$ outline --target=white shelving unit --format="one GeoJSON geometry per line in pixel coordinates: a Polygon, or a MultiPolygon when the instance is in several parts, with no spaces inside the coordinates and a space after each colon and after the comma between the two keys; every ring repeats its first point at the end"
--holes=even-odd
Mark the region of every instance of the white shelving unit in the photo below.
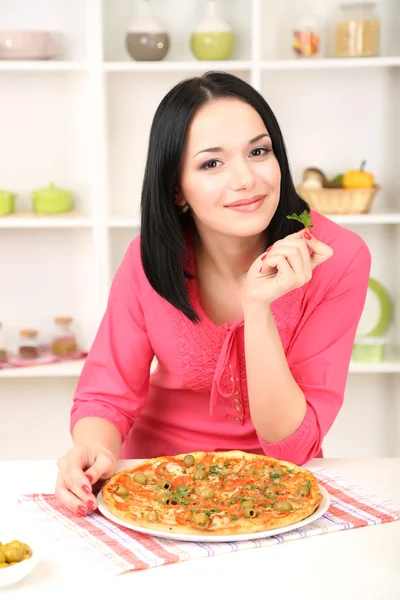
{"type": "MultiPolygon", "coordinates": [[[[389,289],[394,299],[400,299],[400,193],[398,140],[400,135],[400,8],[397,0],[380,0],[377,7],[382,20],[382,56],[366,59],[293,59],[288,40],[294,3],[298,7],[303,0],[221,0],[221,9],[236,33],[236,51],[230,62],[198,62],[190,53],[187,36],[201,16],[202,0],[152,0],[154,12],[172,36],[171,50],[164,62],[144,63],[131,61],[124,47],[124,36],[135,15],[135,0],[37,0],[32,7],[21,0],[3,0],[0,9],[2,28],[46,28],[58,32],[59,57],[51,61],[0,61],[0,128],[3,142],[0,146],[1,188],[18,192],[18,215],[0,219],[0,267],[0,280],[4,286],[0,299],[0,318],[9,334],[10,346],[16,347],[16,332],[23,327],[38,327],[44,339],[51,335],[51,318],[57,314],[72,314],[81,344],[88,349],[105,308],[112,277],[130,241],[140,232],[139,210],[141,186],[151,119],[161,98],[177,81],[212,69],[233,72],[255,86],[269,102],[282,127],[296,183],[305,167],[317,166],[332,175],[357,166],[365,159],[382,188],[370,214],[333,216],[333,220],[365,237],[373,256],[372,274],[389,289]],[[72,216],[42,218],[29,216],[31,191],[48,185],[51,181],[74,192],[76,213],[72,216]]],[[[400,455],[400,444],[394,433],[400,431],[400,357],[377,364],[352,363],[344,407],[334,427],[326,438],[325,451],[327,455],[400,455]]],[[[54,446],[40,447],[36,456],[55,458],[68,445],[68,424],[65,420],[82,361],[32,368],[0,371],[0,404],[7,405],[7,419],[0,420],[0,454],[24,458],[24,445],[8,445],[16,430],[29,442],[39,433],[30,431],[29,411],[44,414],[55,397],[62,406],[60,413],[53,413],[54,446]],[[7,440],[7,450],[3,449],[2,440],[7,440]]],[[[392,348],[400,347],[400,300],[395,300],[395,319],[389,334],[392,348]]],[[[328,23],[332,21],[336,0],[326,0],[321,7],[328,23]]]]}

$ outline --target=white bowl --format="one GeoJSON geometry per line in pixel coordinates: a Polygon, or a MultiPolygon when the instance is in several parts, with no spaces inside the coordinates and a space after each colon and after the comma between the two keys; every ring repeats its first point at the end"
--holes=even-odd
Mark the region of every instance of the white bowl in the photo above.
{"type": "Polygon", "coordinates": [[[0,59],[13,60],[35,60],[48,59],[52,57],[54,53],[54,46],[52,37],[50,32],[46,31],[10,30],[0,30],[0,59]]]}
{"type": "Polygon", "coordinates": [[[0,569],[0,588],[14,584],[23,579],[30,573],[31,573],[38,563],[40,559],[40,544],[34,534],[27,529],[22,523],[12,519],[10,523],[2,521],[0,521],[0,541],[5,544],[14,540],[18,540],[29,545],[32,550],[32,554],[31,558],[23,561],[15,565],[0,569]]]}

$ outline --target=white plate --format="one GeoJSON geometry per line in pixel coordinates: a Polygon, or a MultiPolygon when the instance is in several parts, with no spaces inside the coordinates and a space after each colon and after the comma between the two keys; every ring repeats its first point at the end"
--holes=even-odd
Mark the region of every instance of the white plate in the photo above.
{"type": "Polygon", "coordinates": [[[20,563],[0,570],[0,588],[14,584],[23,579],[36,567],[41,557],[40,544],[36,533],[30,531],[28,527],[19,520],[19,521],[13,519],[9,522],[4,518],[0,520],[0,541],[4,544],[16,539],[29,545],[32,550],[32,554],[31,558],[20,563]]]}
{"type": "Polygon", "coordinates": [[[263,538],[278,535],[300,528],[313,522],[321,517],[328,509],[330,505],[330,497],[326,489],[319,485],[319,488],[323,496],[322,500],[318,508],[312,515],[297,523],[271,530],[253,533],[228,535],[201,535],[167,532],[155,530],[138,526],[134,524],[127,522],[113,514],[107,507],[104,501],[101,490],[97,496],[99,511],[110,520],[129,529],[152,536],[177,540],[195,542],[229,542],[250,540],[263,538]]]}

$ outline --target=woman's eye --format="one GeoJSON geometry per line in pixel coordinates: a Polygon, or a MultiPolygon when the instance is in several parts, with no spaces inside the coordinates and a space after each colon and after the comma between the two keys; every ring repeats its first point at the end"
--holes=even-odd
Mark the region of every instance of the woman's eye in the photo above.
{"type": "Polygon", "coordinates": [[[214,169],[220,161],[214,159],[204,163],[201,167],[201,169],[207,170],[208,169],[214,169]]]}
{"type": "Polygon", "coordinates": [[[254,149],[251,153],[251,155],[257,157],[263,156],[269,153],[270,151],[272,151],[267,148],[261,147],[254,149]]]}

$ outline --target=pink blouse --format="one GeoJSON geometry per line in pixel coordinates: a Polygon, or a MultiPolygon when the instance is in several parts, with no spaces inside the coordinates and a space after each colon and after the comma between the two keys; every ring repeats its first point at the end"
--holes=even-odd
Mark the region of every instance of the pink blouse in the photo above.
{"type": "MultiPolygon", "coordinates": [[[[334,256],[314,270],[311,282],[278,299],[271,306],[291,373],[306,397],[307,405],[304,421],[291,436],[278,443],[269,443],[258,436],[251,419],[246,378],[243,318],[218,326],[209,319],[201,307],[195,278],[187,281],[189,297],[202,322],[194,324],[153,290],[144,273],[141,262],[139,237],[132,241],[114,278],[106,311],[86,361],[75,393],[71,416],[71,432],[78,419],[90,416],[103,417],[116,425],[123,439],[120,458],[145,458],[197,451],[239,450],[264,454],[300,465],[321,454],[322,442],[341,408],[356,329],[364,306],[371,260],[367,246],[358,235],[313,212],[314,235],[334,249],[334,256]],[[158,364],[156,370],[150,375],[150,365],[155,356],[158,364]]],[[[195,273],[194,255],[191,248],[190,269],[195,273]]]]}

